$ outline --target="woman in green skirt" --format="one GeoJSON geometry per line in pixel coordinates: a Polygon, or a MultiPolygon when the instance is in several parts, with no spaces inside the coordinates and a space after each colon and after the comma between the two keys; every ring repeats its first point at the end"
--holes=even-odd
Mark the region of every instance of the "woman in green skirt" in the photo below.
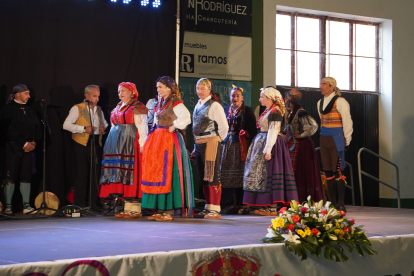
{"type": "Polygon", "coordinates": [[[182,216],[191,215],[194,204],[194,188],[191,164],[184,141],[185,131],[186,126],[191,123],[191,116],[180,97],[179,91],[175,82],[171,77],[165,76],[157,80],[157,89],[159,96],[159,100],[157,105],[154,109],[154,123],[144,147],[142,159],[143,166],[142,185],[142,208],[155,209],[156,213],[148,218],[149,220],[166,221],[170,221],[174,219],[174,210],[179,209],[182,211],[182,216]]]}

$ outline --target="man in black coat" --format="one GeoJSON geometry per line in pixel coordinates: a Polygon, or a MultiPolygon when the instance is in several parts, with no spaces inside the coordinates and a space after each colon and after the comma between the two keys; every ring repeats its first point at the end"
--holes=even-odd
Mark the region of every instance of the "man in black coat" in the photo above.
{"type": "Polygon", "coordinates": [[[1,117],[1,124],[5,131],[6,141],[7,177],[4,185],[5,205],[6,203],[4,214],[12,215],[12,199],[16,181],[20,179],[20,189],[23,200],[23,212],[27,213],[34,210],[30,205],[30,200],[31,178],[33,171],[33,162],[35,158],[34,151],[37,143],[41,138],[41,124],[34,110],[30,107],[26,105],[30,97],[30,92],[26,85],[22,84],[18,84],[13,89],[11,100],[3,109],[1,117]]]}

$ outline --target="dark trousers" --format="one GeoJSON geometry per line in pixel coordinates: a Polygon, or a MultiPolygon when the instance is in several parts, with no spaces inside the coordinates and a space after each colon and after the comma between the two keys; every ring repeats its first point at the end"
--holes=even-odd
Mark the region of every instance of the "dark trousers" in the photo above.
{"type": "Polygon", "coordinates": [[[326,172],[332,172],[334,173],[338,171],[338,166],[337,168],[339,157],[335,142],[333,138],[333,136],[320,136],[320,153],[323,170],[326,172]]]}
{"type": "Polygon", "coordinates": [[[242,187],[238,188],[223,188],[222,190],[221,205],[224,206],[233,206],[231,205],[238,206],[242,206],[243,204],[243,198],[244,192],[242,187]]]}
{"type": "Polygon", "coordinates": [[[91,207],[96,205],[98,190],[97,186],[99,182],[101,171],[102,152],[102,148],[99,144],[99,135],[95,135],[95,144],[96,156],[97,164],[94,159],[92,162],[96,165],[92,169],[92,183],[90,183],[90,174],[91,154],[92,136],[91,134],[86,147],[74,141],[74,149],[76,157],[76,162],[77,174],[75,183],[74,188],[74,204],[83,208],[86,206],[87,198],[89,201],[89,185],[91,185],[91,207]]]}
{"type": "Polygon", "coordinates": [[[33,152],[24,152],[23,146],[17,143],[9,142],[6,144],[7,166],[8,170],[7,175],[7,179],[14,183],[18,180],[19,178],[20,182],[29,183],[31,182],[32,172],[32,160],[33,152]]]}

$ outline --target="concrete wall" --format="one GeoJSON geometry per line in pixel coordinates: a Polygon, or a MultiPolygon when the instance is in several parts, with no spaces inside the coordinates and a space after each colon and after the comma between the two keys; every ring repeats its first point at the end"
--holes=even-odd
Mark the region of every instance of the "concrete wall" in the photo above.
{"type": "MultiPolygon", "coordinates": [[[[314,10],[320,14],[364,20],[372,20],[381,22],[381,39],[382,59],[380,109],[380,150],[379,154],[397,164],[400,168],[401,197],[405,199],[405,206],[414,205],[414,169],[413,165],[414,155],[414,149],[411,143],[414,139],[414,96],[412,96],[411,87],[414,69],[414,56],[413,52],[414,38],[414,18],[412,14],[414,7],[414,1],[410,0],[330,0],[253,0],[253,7],[263,8],[263,17],[254,19],[257,25],[260,20],[263,24],[263,44],[254,46],[253,51],[263,51],[263,59],[262,72],[256,75],[256,85],[270,85],[275,83],[275,30],[276,24],[275,17],[276,9],[287,8],[314,10]],[[257,1],[263,4],[257,5],[257,1]]],[[[380,162],[380,179],[388,182],[395,181],[395,175],[392,168],[384,162],[380,162]]],[[[384,186],[380,187],[380,198],[396,198],[396,193],[384,186]]],[[[258,91],[252,91],[252,104],[254,98],[258,96],[258,91]]],[[[253,32],[253,39],[260,37],[253,32]]],[[[254,17],[259,13],[255,10],[254,17]]],[[[262,31],[258,27],[256,31],[262,31]]]]}

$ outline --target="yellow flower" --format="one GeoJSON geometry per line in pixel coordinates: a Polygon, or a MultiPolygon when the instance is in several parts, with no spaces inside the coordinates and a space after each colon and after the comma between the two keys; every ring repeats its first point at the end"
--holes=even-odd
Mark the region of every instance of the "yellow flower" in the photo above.
{"type": "Polygon", "coordinates": [[[307,227],[305,230],[305,234],[308,236],[312,235],[312,234],[311,230],[307,227]]]}
{"type": "Polygon", "coordinates": [[[340,226],[339,222],[338,224],[337,222],[335,226],[339,228],[340,226]]]}
{"type": "Polygon", "coordinates": [[[306,236],[305,232],[302,230],[298,230],[297,233],[303,238],[307,237],[306,236]]]}
{"type": "Polygon", "coordinates": [[[339,229],[335,229],[334,232],[336,235],[340,235],[338,234],[342,231],[339,229]]]}
{"type": "Polygon", "coordinates": [[[272,219],[272,224],[273,228],[282,227],[284,227],[284,219],[279,217],[275,218],[277,219],[272,219]]]}
{"type": "Polygon", "coordinates": [[[310,231],[310,229],[311,228],[307,227],[304,229],[306,233],[306,231],[310,231]]]}

